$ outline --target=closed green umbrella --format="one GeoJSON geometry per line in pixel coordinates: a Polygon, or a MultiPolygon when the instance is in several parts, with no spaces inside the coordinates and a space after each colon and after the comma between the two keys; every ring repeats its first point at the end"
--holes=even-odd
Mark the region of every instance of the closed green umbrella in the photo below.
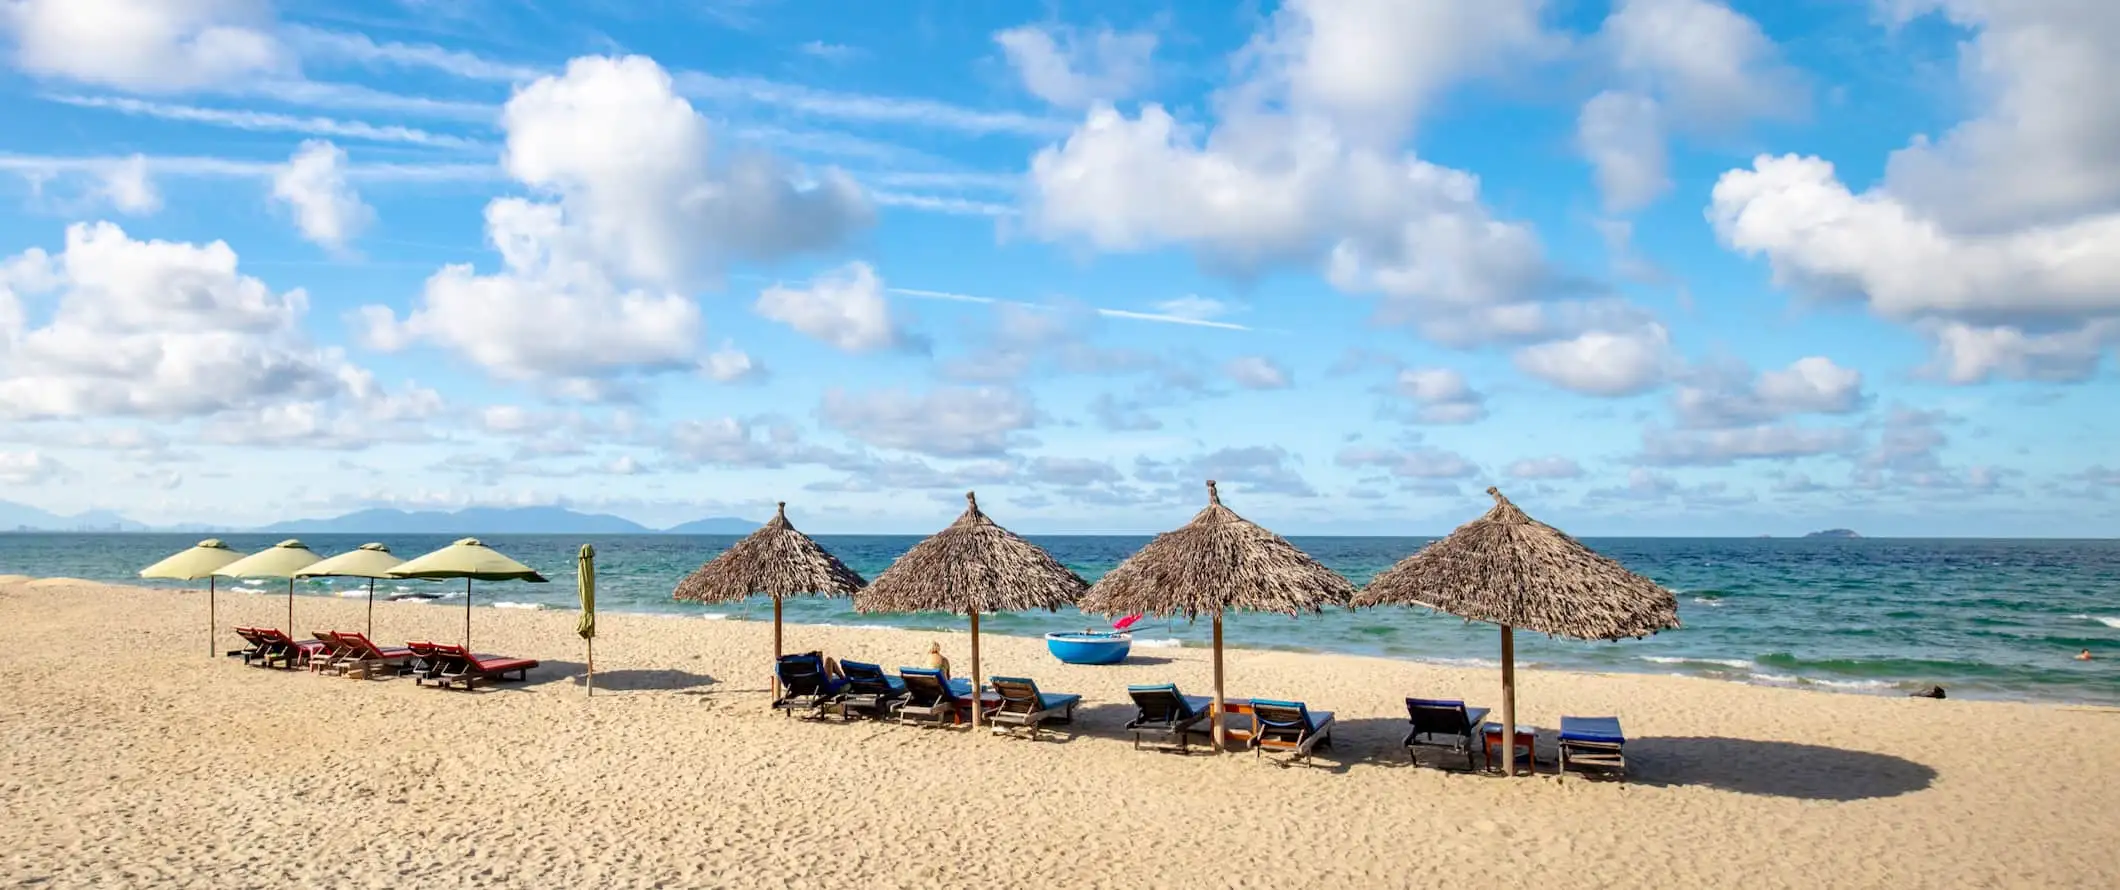
{"type": "Polygon", "coordinates": [[[405,561],[389,553],[389,549],[381,543],[368,543],[354,550],[321,560],[297,572],[295,577],[352,577],[368,579],[367,636],[373,637],[373,613],[375,580],[394,577],[388,572],[405,561]]]}
{"type": "Polygon", "coordinates": [[[589,695],[593,695],[593,641],[596,634],[594,548],[585,543],[580,549],[578,557],[578,577],[581,614],[576,632],[587,642],[587,673],[586,684],[589,695]]]}
{"type": "Polygon", "coordinates": [[[216,628],[216,571],[242,558],[242,555],[217,539],[207,539],[190,548],[172,555],[140,571],[140,577],[191,581],[203,578],[209,580],[209,656],[219,651],[215,642],[216,628]]]}
{"type": "Polygon", "coordinates": [[[215,572],[218,576],[244,578],[286,578],[288,583],[287,621],[286,633],[291,637],[296,633],[293,617],[294,580],[296,572],[319,561],[320,557],[297,539],[288,539],[271,547],[230,563],[215,572]]]}
{"type": "Polygon", "coordinates": [[[465,649],[471,649],[471,582],[475,580],[495,581],[516,580],[545,584],[547,579],[534,570],[488,547],[475,538],[464,538],[442,548],[403,563],[388,571],[392,577],[432,579],[461,578],[466,580],[465,649]]]}

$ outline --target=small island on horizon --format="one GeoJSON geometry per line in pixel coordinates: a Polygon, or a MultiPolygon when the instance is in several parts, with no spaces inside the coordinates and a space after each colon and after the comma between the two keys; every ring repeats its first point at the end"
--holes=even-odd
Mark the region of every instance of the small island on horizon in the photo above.
{"type": "Polygon", "coordinates": [[[1847,539],[1862,538],[1860,534],[1850,529],[1842,528],[1824,530],[1811,532],[1804,535],[1805,538],[1843,538],[1847,539]]]}

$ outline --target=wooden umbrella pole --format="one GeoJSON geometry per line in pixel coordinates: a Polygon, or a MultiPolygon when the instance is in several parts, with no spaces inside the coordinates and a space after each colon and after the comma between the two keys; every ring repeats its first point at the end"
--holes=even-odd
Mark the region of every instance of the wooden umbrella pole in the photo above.
{"type": "Polygon", "coordinates": [[[294,623],[293,614],[294,598],[294,580],[291,576],[288,581],[287,610],[287,634],[291,637],[297,637],[297,632],[294,623]]]}
{"type": "Polygon", "coordinates": [[[586,686],[588,695],[593,697],[593,678],[594,670],[593,647],[593,636],[586,640],[587,646],[586,686]]]}
{"type": "Polygon", "coordinates": [[[217,639],[217,594],[216,585],[217,579],[213,576],[209,576],[209,656],[212,657],[218,654],[217,639]]]}
{"type": "Polygon", "coordinates": [[[373,612],[374,600],[375,580],[370,578],[368,584],[367,626],[366,635],[372,639],[374,635],[373,628],[373,612]]]}
{"type": "Polygon", "coordinates": [[[1212,627],[1214,697],[1210,714],[1213,746],[1217,753],[1224,751],[1226,746],[1223,714],[1225,710],[1222,613],[1218,610],[1214,615],[1212,627]]]}
{"type": "Polygon", "coordinates": [[[1504,624],[1501,628],[1501,648],[1503,691],[1502,712],[1502,735],[1501,746],[1505,762],[1505,776],[1516,776],[1514,750],[1514,742],[1516,737],[1514,659],[1513,627],[1504,624]]]}
{"type": "Polygon", "coordinates": [[[972,704],[972,726],[975,731],[981,724],[983,699],[983,676],[981,672],[980,651],[979,613],[975,610],[970,613],[971,638],[972,704]]]}
{"type": "Polygon", "coordinates": [[[471,607],[471,588],[472,580],[466,577],[466,599],[464,647],[468,654],[471,649],[471,622],[472,618],[471,607]]]}
{"type": "Polygon", "coordinates": [[[784,653],[783,642],[782,608],[783,604],[780,596],[776,595],[772,597],[773,603],[773,640],[774,668],[772,684],[773,700],[778,701],[781,697],[781,688],[778,675],[778,665],[784,653]]]}

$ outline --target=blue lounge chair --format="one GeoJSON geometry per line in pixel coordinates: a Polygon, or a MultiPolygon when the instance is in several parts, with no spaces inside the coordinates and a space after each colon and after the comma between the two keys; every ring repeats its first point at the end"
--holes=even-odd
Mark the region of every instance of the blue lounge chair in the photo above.
{"type": "Polygon", "coordinates": [[[793,716],[800,710],[807,717],[820,717],[825,709],[836,701],[845,684],[844,680],[826,676],[822,653],[816,652],[780,656],[775,668],[781,687],[781,695],[772,703],[772,707],[793,716]]]}
{"type": "Polygon", "coordinates": [[[1144,735],[1167,741],[1174,738],[1179,752],[1188,753],[1188,734],[1194,732],[1207,733],[1200,725],[1208,718],[1212,699],[1204,696],[1183,696],[1175,684],[1129,685],[1128,692],[1137,707],[1137,715],[1124,727],[1133,733],[1135,749],[1139,749],[1144,735]]]}
{"type": "Polygon", "coordinates": [[[1627,769],[1623,750],[1625,739],[1618,717],[1576,717],[1562,716],[1558,739],[1558,747],[1561,773],[1565,773],[1571,763],[1614,770],[1623,778],[1627,769]]]}
{"type": "Polygon", "coordinates": [[[1258,727],[1250,742],[1256,757],[1269,748],[1292,752],[1291,760],[1307,759],[1316,746],[1331,747],[1330,731],[1334,718],[1332,712],[1311,712],[1303,702],[1252,699],[1252,711],[1258,727]]]}
{"type": "Polygon", "coordinates": [[[1025,731],[1026,737],[1035,739],[1041,725],[1046,723],[1071,724],[1073,712],[1083,698],[1076,694],[1044,694],[1039,691],[1034,681],[1028,678],[992,677],[989,683],[1001,699],[1001,704],[990,714],[995,734],[1001,734],[1020,729],[1025,731]]]}
{"type": "Polygon", "coordinates": [[[1435,700],[1407,698],[1405,702],[1409,713],[1410,730],[1404,740],[1410,762],[1418,765],[1417,748],[1426,747],[1447,750],[1464,756],[1468,772],[1472,770],[1475,751],[1485,760],[1485,746],[1476,743],[1479,729],[1489,711],[1485,708],[1467,708],[1462,700],[1435,700]]]}
{"type": "Polygon", "coordinates": [[[906,695],[906,687],[902,681],[885,673],[879,665],[842,660],[840,667],[845,683],[838,700],[841,719],[849,719],[855,711],[877,719],[887,718],[906,695]]]}
{"type": "Polygon", "coordinates": [[[895,710],[901,723],[926,722],[939,726],[954,718],[958,710],[969,706],[970,684],[964,681],[943,681],[939,670],[902,667],[898,671],[905,690],[905,697],[895,710]]]}

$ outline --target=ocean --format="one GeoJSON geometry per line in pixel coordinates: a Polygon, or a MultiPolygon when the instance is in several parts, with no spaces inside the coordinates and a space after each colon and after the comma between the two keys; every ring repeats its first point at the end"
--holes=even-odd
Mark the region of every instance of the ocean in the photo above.
{"type": "MultiPolygon", "coordinates": [[[[1558,669],[1682,674],[1739,682],[1847,692],[1897,694],[1935,682],[1955,697],[2016,699],[2120,705],[2120,540],[1716,539],[1585,539],[1586,544],[1676,591],[1682,628],[1641,640],[1586,642],[1519,634],[1518,663],[1558,669]],[[2088,663],[2072,660],[2084,648],[2098,656],[2088,663]]],[[[771,620],[769,600],[714,606],[674,602],[669,595],[678,580],[737,539],[732,536],[488,536],[481,539],[551,577],[550,584],[477,584],[474,605],[555,610],[575,609],[575,555],[582,542],[596,545],[600,609],[722,620],[771,620]]],[[[1233,614],[1225,620],[1226,639],[1238,646],[1372,655],[1462,665],[1497,664],[1496,629],[1419,609],[1385,608],[1303,616],[1233,614]]],[[[0,573],[189,587],[137,579],[138,569],[195,542],[199,535],[0,533],[0,573]]],[[[1420,538],[1299,537],[1291,541],[1359,585],[1428,541],[1420,538]]],[[[787,601],[786,618],[796,623],[882,626],[962,633],[965,620],[950,615],[857,614],[845,600],[807,597],[787,601]]],[[[1148,541],[1138,536],[1031,537],[1092,582],[1148,541]]],[[[818,539],[864,576],[872,577],[918,540],[918,536],[822,536],[818,539]]],[[[1104,625],[1104,619],[1069,610],[983,617],[983,632],[1028,636],[1104,625]]],[[[406,558],[450,543],[447,536],[314,535],[303,540],[326,556],[378,539],[406,558]]],[[[1135,648],[1208,645],[1209,625],[1146,619],[1135,630],[1135,648]]],[[[460,584],[385,581],[377,598],[416,596],[434,603],[461,603],[460,584]]],[[[297,584],[298,594],[364,597],[367,584],[355,579],[318,579],[297,584]]],[[[221,535],[232,547],[248,551],[271,545],[283,536],[221,535]]],[[[284,592],[284,581],[234,582],[233,586],[284,592]]]]}

